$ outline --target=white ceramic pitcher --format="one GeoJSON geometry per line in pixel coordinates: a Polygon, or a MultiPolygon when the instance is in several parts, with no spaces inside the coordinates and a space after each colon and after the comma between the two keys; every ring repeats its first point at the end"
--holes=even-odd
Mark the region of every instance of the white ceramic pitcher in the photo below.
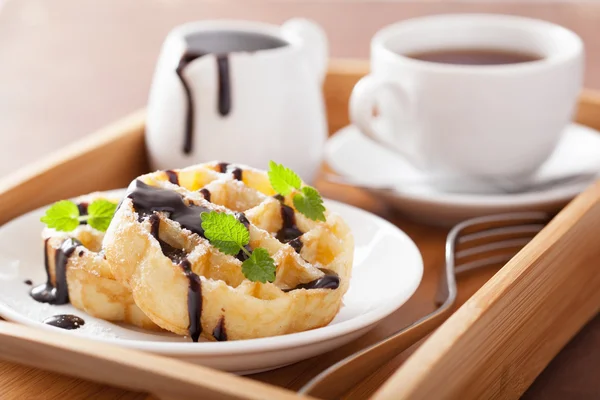
{"type": "Polygon", "coordinates": [[[271,159],[293,169],[307,181],[312,181],[321,160],[327,130],[322,88],[328,57],[327,39],[322,29],[313,22],[303,19],[292,19],[280,26],[256,22],[224,20],[192,22],[175,28],[166,38],[156,69],[149,99],[146,132],[146,140],[152,167],[158,169],[175,168],[211,160],[244,164],[265,169],[271,159]]]}

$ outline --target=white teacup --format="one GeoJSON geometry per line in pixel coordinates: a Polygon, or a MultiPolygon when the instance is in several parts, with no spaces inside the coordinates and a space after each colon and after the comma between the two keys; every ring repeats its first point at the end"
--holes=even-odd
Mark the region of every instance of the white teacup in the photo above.
{"type": "Polygon", "coordinates": [[[149,99],[146,132],[146,139],[151,165],[159,169],[175,168],[216,159],[266,169],[270,160],[282,163],[293,169],[307,181],[311,181],[320,163],[327,132],[322,86],[327,64],[328,44],[323,30],[313,22],[303,19],[293,19],[280,26],[257,22],[224,20],[192,22],[176,28],[166,38],[156,69],[149,99]]]}
{"type": "Polygon", "coordinates": [[[583,65],[583,46],[579,36],[564,28],[544,21],[501,15],[466,14],[433,16],[408,20],[383,28],[373,37],[371,45],[371,72],[355,86],[350,103],[351,120],[364,134],[401,154],[416,166],[431,173],[478,177],[524,179],[536,170],[552,153],[563,130],[572,118],[582,83],[583,65]],[[416,53],[443,52],[451,55],[451,51],[475,49],[530,55],[540,59],[528,62],[492,65],[463,65],[419,60],[416,53]],[[372,116],[376,107],[379,116],[372,116]]]}

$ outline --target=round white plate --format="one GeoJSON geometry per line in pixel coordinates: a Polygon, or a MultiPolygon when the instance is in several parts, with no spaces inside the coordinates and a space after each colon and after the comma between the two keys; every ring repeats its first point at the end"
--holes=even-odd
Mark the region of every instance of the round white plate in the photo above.
{"type": "Polygon", "coordinates": [[[67,335],[83,335],[96,340],[173,357],[223,370],[239,373],[249,373],[276,368],[323,353],[345,344],[365,333],[407,301],[419,285],[422,276],[423,266],[420,253],[410,238],[398,228],[381,218],[360,209],[332,201],[327,201],[327,207],[340,214],[349,225],[355,238],[355,256],[350,287],[344,298],[344,304],[335,319],[326,327],[299,333],[267,338],[226,342],[206,342],[193,343],[187,338],[168,333],[153,333],[125,325],[116,324],[91,317],[69,305],[55,306],[36,302],[28,295],[31,287],[23,282],[29,279],[35,284],[43,283],[46,279],[43,261],[40,218],[45,208],[23,215],[0,228],[0,317],[41,329],[50,329],[67,335]],[[85,319],[85,325],[77,330],[69,331],[42,324],[43,319],[58,314],[75,314],[85,319]]]}
{"type": "MultiPolygon", "coordinates": [[[[557,211],[592,182],[580,182],[557,185],[533,192],[503,194],[449,193],[427,184],[408,184],[392,190],[382,190],[372,189],[373,193],[385,199],[389,205],[411,218],[431,224],[448,226],[473,217],[506,212],[521,211],[557,211]]],[[[326,144],[325,155],[328,165],[339,175],[350,177],[357,181],[371,183],[399,180],[414,182],[426,181],[428,177],[422,172],[417,170],[399,155],[367,138],[354,126],[350,125],[337,132],[326,144]]],[[[532,181],[578,173],[600,172],[600,132],[582,125],[573,123],[566,128],[560,141],[551,157],[541,166],[532,181]]]]}

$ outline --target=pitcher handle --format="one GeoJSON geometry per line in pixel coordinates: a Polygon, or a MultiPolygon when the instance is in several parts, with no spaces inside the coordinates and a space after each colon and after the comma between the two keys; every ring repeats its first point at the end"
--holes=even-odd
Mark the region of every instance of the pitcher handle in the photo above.
{"type": "Polygon", "coordinates": [[[322,27],[315,22],[311,20],[303,18],[294,18],[285,22],[282,26],[282,30],[287,33],[288,32],[294,35],[298,35],[303,41],[303,46],[312,70],[321,84],[324,80],[328,63],[329,48],[326,34],[322,27]]]}

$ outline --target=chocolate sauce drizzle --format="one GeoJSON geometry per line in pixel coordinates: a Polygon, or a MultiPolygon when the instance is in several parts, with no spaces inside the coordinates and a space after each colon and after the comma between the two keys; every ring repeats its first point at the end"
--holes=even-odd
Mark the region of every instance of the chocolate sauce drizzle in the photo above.
{"type": "Polygon", "coordinates": [[[176,185],[179,185],[178,173],[172,170],[166,170],[165,172],[168,178],[169,182],[170,182],[176,185]]]}
{"type": "Polygon", "coordinates": [[[228,163],[224,162],[217,164],[218,170],[218,172],[223,173],[230,171],[235,179],[241,181],[243,180],[243,171],[242,169],[238,167],[232,166],[228,163]]]}
{"type": "Polygon", "coordinates": [[[222,316],[219,320],[212,333],[213,337],[218,341],[227,341],[227,334],[226,332],[224,316],[222,316]]]}
{"type": "MultiPolygon", "coordinates": [[[[88,203],[84,202],[77,204],[80,216],[84,216],[88,215],[88,203]]],[[[87,224],[87,221],[80,221],[79,223],[80,225],[84,225],[87,224]]]]}
{"type": "Polygon", "coordinates": [[[242,181],[243,179],[243,170],[239,168],[236,168],[232,170],[232,174],[235,180],[242,181]]]}
{"type": "Polygon", "coordinates": [[[204,199],[208,201],[209,203],[211,200],[211,194],[209,190],[205,188],[204,188],[200,190],[200,193],[203,195],[204,199]]]}
{"type": "Polygon", "coordinates": [[[25,284],[30,286],[34,284],[33,283],[31,280],[28,279],[24,281],[25,284]]]}
{"type": "Polygon", "coordinates": [[[298,237],[288,242],[289,246],[290,245],[299,255],[303,247],[303,242],[302,242],[300,237],[298,237]]]}
{"type": "Polygon", "coordinates": [[[75,239],[70,238],[65,240],[55,254],[55,285],[52,285],[50,270],[47,254],[48,239],[44,243],[44,247],[45,267],[47,275],[47,282],[33,288],[30,292],[31,297],[38,302],[60,305],[69,303],[68,287],[66,277],[66,268],[68,260],[75,250],[82,243],[75,239]]]}
{"type": "Polygon", "coordinates": [[[43,321],[43,323],[63,329],[70,330],[78,329],[84,325],[85,325],[85,321],[81,318],[77,316],[68,314],[63,314],[59,315],[56,315],[48,318],[43,321]]]}
{"type": "Polygon", "coordinates": [[[157,239],[160,245],[162,251],[164,255],[173,261],[173,263],[178,264],[182,263],[183,261],[187,261],[186,257],[187,257],[188,253],[183,249],[176,248],[167,243],[161,239],[157,239]]]}
{"type": "Polygon", "coordinates": [[[218,170],[218,172],[223,173],[225,173],[226,172],[229,165],[229,163],[223,162],[217,164],[218,170]]]}
{"type": "Polygon", "coordinates": [[[192,271],[190,262],[186,259],[184,259],[179,264],[183,271],[189,282],[188,291],[188,305],[189,327],[188,329],[190,336],[194,342],[197,342],[202,332],[201,318],[202,310],[202,286],[200,277],[192,271]]]}
{"type": "MultiPolygon", "coordinates": [[[[175,248],[159,238],[160,218],[154,212],[168,212],[168,218],[179,223],[182,227],[204,237],[204,232],[201,226],[200,213],[212,211],[205,207],[196,205],[192,203],[186,204],[182,196],[176,192],[150,186],[137,179],[134,185],[125,196],[132,200],[134,208],[141,218],[147,215],[151,226],[151,234],[159,241],[163,253],[181,267],[189,281],[188,298],[189,334],[193,341],[197,342],[202,331],[201,321],[202,305],[202,287],[200,277],[192,271],[190,263],[184,250],[175,248]]],[[[303,234],[296,225],[294,210],[282,203],[281,208],[283,223],[282,229],[278,233],[278,240],[290,242],[297,240],[298,244],[291,244],[295,249],[303,244],[298,238],[303,234]]],[[[298,285],[294,288],[285,290],[286,291],[301,289],[337,289],[339,285],[339,276],[333,271],[322,269],[324,276],[308,283],[298,285]]],[[[224,322],[221,321],[212,333],[216,340],[227,340],[224,322]]],[[[248,229],[250,224],[244,213],[238,212],[235,217],[248,229]]],[[[243,262],[248,256],[241,250],[236,257],[243,262]]],[[[227,164],[220,164],[218,169],[227,170],[227,164]]],[[[246,249],[251,252],[249,245],[246,249]]]]}
{"type": "Polygon", "coordinates": [[[282,203],[281,206],[282,228],[277,232],[276,237],[278,240],[284,243],[287,243],[297,238],[304,233],[297,227],[296,222],[294,210],[290,207],[282,203]]]}
{"type": "Polygon", "coordinates": [[[169,214],[168,218],[179,223],[184,228],[203,237],[204,233],[202,228],[200,214],[203,212],[211,212],[209,208],[193,204],[194,203],[186,204],[182,196],[176,192],[155,187],[150,186],[137,179],[133,188],[126,196],[132,200],[134,208],[141,217],[146,216],[150,216],[155,212],[165,212],[169,214]]]}
{"type": "MultiPolygon", "coordinates": [[[[249,230],[249,224],[250,224],[247,218],[244,213],[240,212],[239,212],[235,214],[237,220],[240,222],[249,230]]],[[[243,262],[249,258],[249,257],[244,251],[240,250],[235,256],[239,261],[243,262]]],[[[249,244],[248,244],[243,247],[250,253],[252,253],[252,249],[249,244]]]]}
{"type": "Polygon", "coordinates": [[[137,179],[133,190],[126,195],[132,200],[134,208],[141,216],[148,215],[151,226],[151,234],[158,240],[164,254],[181,267],[189,282],[188,297],[189,334],[193,341],[197,342],[201,334],[202,292],[200,277],[192,271],[190,262],[186,259],[187,253],[182,249],[175,248],[159,238],[160,218],[154,212],[160,211],[169,213],[168,218],[177,222],[184,228],[203,237],[204,232],[201,226],[200,213],[211,211],[207,208],[193,204],[186,204],[181,195],[175,192],[150,186],[137,179]]]}
{"type": "Polygon", "coordinates": [[[300,284],[293,288],[284,290],[284,292],[287,292],[300,289],[338,289],[340,281],[338,274],[331,270],[323,268],[321,270],[325,275],[322,277],[314,280],[307,283],[300,284]]]}
{"type": "MultiPolygon", "coordinates": [[[[193,52],[188,49],[181,57],[176,72],[184,88],[186,96],[187,108],[186,113],[184,145],[183,150],[184,154],[190,154],[193,148],[194,114],[194,102],[190,86],[183,74],[186,67],[193,61],[210,53],[204,52],[193,52]]],[[[218,110],[221,116],[227,116],[231,109],[231,84],[229,62],[228,54],[216,54],[218,78],[218,110]]]]}

